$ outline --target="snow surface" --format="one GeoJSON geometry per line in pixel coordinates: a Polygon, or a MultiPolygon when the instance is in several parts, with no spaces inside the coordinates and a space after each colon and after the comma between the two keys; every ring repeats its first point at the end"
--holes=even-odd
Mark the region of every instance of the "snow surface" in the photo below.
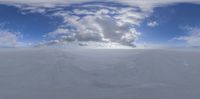
{"type": "Polygon", "coordinates": [[[196,50],[174,50],[132,49],[118,49],[120,50],[106,49],[101,50],[99,49],[80,49],[82,50],[43,48],[37,48],[33,49],[0,49],[0,99],[199,99],[200,97],[200,51],[196,50]]]}

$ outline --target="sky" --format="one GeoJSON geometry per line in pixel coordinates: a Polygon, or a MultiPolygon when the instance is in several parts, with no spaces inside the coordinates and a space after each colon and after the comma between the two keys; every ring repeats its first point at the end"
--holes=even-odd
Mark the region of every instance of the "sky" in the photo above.
{"type": "Polygon", "coordinates": [[[94,45],[98,46],[103,44],[103,46],[115,44],[115,45],[122,46],[139,47],[137,46],[150,47],[200,47],[200,0],[150,0],[146,1],[138,0],[0,0],[0,47],[20,47],[41,46],[62,45],[71,43],[72,44],[78,44],[80,46],[87,46],[94,45]]]}

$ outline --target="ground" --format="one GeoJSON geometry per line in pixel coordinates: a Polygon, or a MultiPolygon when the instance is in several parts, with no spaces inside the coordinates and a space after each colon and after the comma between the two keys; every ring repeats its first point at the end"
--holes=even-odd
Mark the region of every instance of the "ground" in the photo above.
{"type": "Polygon", "coordinates": [[[0,49],[0,99],[199,99],[200,95],[200,85],[199,87],[200,79],[200,51],[196,50],[190,50],[170,49],[166,50],[162,49],[117,49],[119,50],[111,49],[67,49],[45,48],[35,48],[31,49],[0,49]]]}

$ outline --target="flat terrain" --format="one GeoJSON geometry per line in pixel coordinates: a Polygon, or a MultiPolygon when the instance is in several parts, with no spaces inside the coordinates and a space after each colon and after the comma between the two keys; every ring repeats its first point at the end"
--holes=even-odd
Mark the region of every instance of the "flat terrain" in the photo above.
{"type": "Polygon", "coordinates": [[[196,50],[148,50],[132,49],[127,50],[123,49],[119,50],[106,49],[102,50],[95,49],[91,50],[87,49],[80,50],[50,49],[36,49],[0,49],[0,99],[200,99],[200,51],[196,50]]]}

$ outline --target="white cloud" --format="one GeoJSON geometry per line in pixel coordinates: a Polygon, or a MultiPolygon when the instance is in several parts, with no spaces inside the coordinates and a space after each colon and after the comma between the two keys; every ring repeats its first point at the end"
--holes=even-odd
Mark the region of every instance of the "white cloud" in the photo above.
{"type": "MultiPolygon", "coordinates": [[[[132,1],[126,0],[124,1],[118,1],[126,4],[130,4],[135,6],[133,7],[127,7],[123,8],[112,6],[108,6],[96,3],[97,4],[87,4],[79,6],[80,7],[86,7],[89,9],[73,9],[73,11],[60,11],[53,15],[55,16],[62,17],[64,20],[64,24],[66,24],[61,26],[56,30],[54,31],[49,33],[48,35],[54,37],[59,37],[55,40],[64,41],[77,41],[75,40],[82,41],[92,41],[111,42],[115,42],[127,45],[131,45],[138,37],[140,33],[136,31],[135,27],[140,25],[140,22],[151,14],[154,7],[167,4],[181,2],[190,2],[188,1],[182,1],[178,0],[173,1],[169,0],[158,1],[156,2],[151,0],[146,2],[138,1],[140,0],[132,1]],[[96,10],[96,12],[93,8],[91,11],[90,7],[94,6],[101,9],[96,10]],[[65,27],[70,26],[75,27],[75,29],[69,29],[65,27]],[[138,11],[136,7],[140,7],[138,8],[143,10],[142,11],[138,11]],[[86,15],[83,17],[79,17],[79,15],[83,15],[82,14],[86,15]],[[110,14],[114,14],[115,15],[110,15],[110,14]]],[[[155,27],[159,25],[156,21],[152,21],[147,24],[147,25],[151,27],[155,27]]],[[[193,3],[197,1],[189,1],[193,3]]]]}
{"type": "Polygon", "coordinates": [[[151,21],[146,24],[150,27],[155,27],[159,25],[156,21],[151,21]]]}
{"type": "MultiPolygon", "coordinates": [[[[103,1],[101,0],[0,0],[1,3],[8,4],[23,4],[35,6],[48,7],[54,7],[60,5],[68,5],[77,3],[92,2],[101,2],[103,1]]],[[[104,0],[103,2],[117,2],[126,4],[135,6],[139,6],[144,9],[151,9],[155,7],[156,6],[165,5],[175,3],[200,3],[200,1],[198,0],[150,0],[146,1],[140,0],[104,0]]]]}
{"type": "Polygon", "coordinates": [[[0,47],[16,47],[22,44],[23,43],[19,42],[19,39],[22,38],[22,34],[21,36],[20,33],[14,33],[4,30],[0,30],[0,47]]]}
{"type": "MultiPolygon", "coordinates": [[[[139,0],[104,0],[103,2],[113,2],[129,5],[131,6],[125,8],[117,6],[110,6],[102,4],[94,3],[96,4],[90,4],[80,5],[79,7],[83,6],[89,8],[93,6],[100,9],[94,11],[94,9],[73,9],[73,11],[65,11],[61,9],[54,13],[53,17],[62,17],[64,21],[63,20],[63,25],[60,26],[55,30],[51,32],[43,37],[52,37],[53,41],[58,40],[59,42],[70,41],[90,41],[111,42],[115,42],[128,45],[132,44],[138,38],[139,32],[135,28],[136,26],[140,26],[140,22],[150,15],[155,7],[156,7],[178,3],[196,3],[200,4],[200,0],[145,0],[147,1],[139,0]],[[84,14],[84,17],[80,17],[81,14],[84,14]],[[74,28],[66,28],[70,26],[74,28]],[[138,8],[140,11],[135,10],[138,8]]],[[[68,6],[72,4],[79,4],[87,2],[102,2],[101,0],[0,0],[0,4],[4,4],[15,5],[23,10],[28,11],[32,13],[41,13],[43,14],[49,10],[48,8],[57,9],[61,6],[68,6]]],[[[157,21],[153,21],[146,24],[149,26],[154,27],[158,25],[157,21]]]]}
{"type": "Polygon", "coordinates": [[[50,36],[54,38],[56,38],[56,36],[62,35],[66,35],[70,34],[69,31],[69,29],[64,28],[60,27],[59,28],[52,32],[48,33],[49,34],[44,36],[50,36]]]}
{"type": "Polygon", "coordinates": [[[44,8],[37,7],[31,6],[24,7],[18,6],[16,6],[22,9],[20,9],[22,12],[22,14],[32,13],[38,13],[45,14],[46,13],[46,9],[44,8]],[[27,13],[25,13],[25,12],[26,12],[27,13]]]}
{"type": "Polygon", "coordinates": [[[200,46],[200,28],[198,27],[193,27],[187,28],[189,27],[185,28],[188,30],[188,35],[175,38],[175,40],[180,40],[184,41],[190,46],[200,46]]]}
{"type": "Polygon", "coordinates": [[[108,43],[100,42],[86,41],[88,42],[80,41],[68,42],[64,42],[57,40],[53,40],[49,41],[45,41],[41,42],[34,47],[49,47],[49,45],[50,45],[54,47],[61,47],[69,49],[70,48],[82,48],[97,49],[131,49],[134,47],[130,46],[122,45],[118,43],[114,43],[112,42],[108,43]]]}
{"type": "Polygon", "coordinates": [[[63,12],[65,11],[56,12],[54,15],[55,17],[59,17],[63,18],[64,22],[63,21],[64,25],[62,25],[56,30],[47,34],[47,35],[60,41],[73,41],[71,40],[77,41],[75,40],[82,41],[88,41],[109,42],[113,42],[120,43],[126,45],[132,45],[133,43],[137,38],[140,33],[136,31],[135,26],[139,25],[140,21],[146,17],[144,13],[135,11],[134,8],[130,7],[126,8],[121,8],[115,7],[115,10],[110,10],[108,5],[107,8],[102,8],[98,10],[95,11],[91,11],[91,9],[73,9],[71,12],[67,11],[63,12]],[[84,17],[80,17],[79,14],[84,14],[84,17]],[[72,27],[74,28],[70,29],[66,27],[72,27]],[[109,15],[111,14],[116,14],[114,15],[109,15]]]}
{"type": "Polygon", "coordinates": [[[130,5],[137,6],[144,10],[145,11],[149,11],[153,10],[153,8],[161,6],[168,5],[176,3],[196,3],[200,4],[200,1],[198,0],[144,0],[146,1],[142,0],[109,0],[111,1],[115,1],[123,3],[130,5]]]}

